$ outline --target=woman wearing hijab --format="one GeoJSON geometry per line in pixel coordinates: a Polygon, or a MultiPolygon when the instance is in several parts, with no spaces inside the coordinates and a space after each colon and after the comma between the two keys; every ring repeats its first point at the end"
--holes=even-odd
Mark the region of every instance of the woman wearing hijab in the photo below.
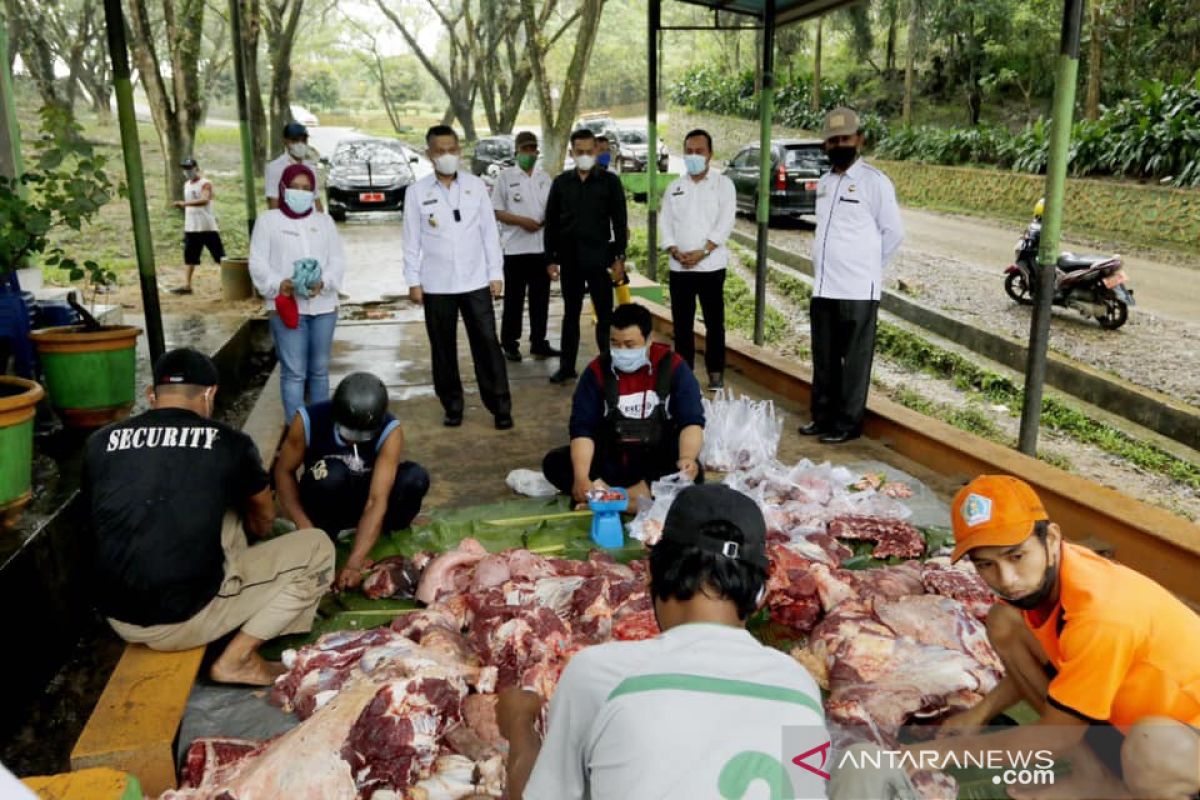
{"type": "Polygon", "coordinates": [[[256,219],[250,247],[250,273],[256,289],[266,299],[271,330],[281,370],[281,389],[286,425],[306,402],[315,403],[329,399],[328,368],[338,305],[338,292],[342,287],[345,269],[344,251],[334,223],[326,213],[314,209],[316,180],[312,169],[304,164],[292,164],[284,170],[279,186],[280,205],[256,219]]]}

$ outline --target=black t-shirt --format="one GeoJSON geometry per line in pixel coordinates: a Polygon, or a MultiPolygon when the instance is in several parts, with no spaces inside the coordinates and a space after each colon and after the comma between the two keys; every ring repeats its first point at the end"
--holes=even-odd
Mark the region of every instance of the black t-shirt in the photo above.
{"type": "Polygon", "coordinates": [[[256,445],[247,435],[229,426],[183,409],[153,410],[105,428],[92,435],[87,442],[83,480],[85,508],[89,514],[93,539],[97,606],[105,616],[138,626],[179,623],[193,616],[215,596],[223,580],[222,520],[227,510],[242,510],[247,499],[269,486],[256,445]]]}

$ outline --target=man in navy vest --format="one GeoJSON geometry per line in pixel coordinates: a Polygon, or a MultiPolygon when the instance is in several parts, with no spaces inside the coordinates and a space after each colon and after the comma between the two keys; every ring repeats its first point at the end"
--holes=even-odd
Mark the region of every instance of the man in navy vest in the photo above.
{"type": "Polygon", "coordinates": [[[380,379],[368,372],[351,373],[339,383],[332,400],[303,407],[294,417],[274,468],[275,485],[283,513],[301,528],[319,527],[332,537],[349,528],[355,529],[352,551],[333,583],[335,590],[357,587],[370,563],[369,554],[384,529],[393,531],[407,528],[419,511],[429,485],[429,474],[417,463],[403,460],[404,436],[398,420],[388,411],[388,392],[380,379]],[[303,466],[303,475],[297,480],[297,471],[303,466]]]}
{"type": "Polygon", "coordinates": [[[652,317],[647,309],[636,304],[620,305],[611,316],[609,352],[594,358],[576,386],[569,425],[571,444],[550,451],[543,460],[543,471],[548,481],[581,504],[596,483],[628,489],[631,497],[648,496],[650,482],[677,471],[701,483],[703,473],[698,461],[703,442],[704,414],[698,382],[684,360],[666,345],[651,342],[652,317]]]}

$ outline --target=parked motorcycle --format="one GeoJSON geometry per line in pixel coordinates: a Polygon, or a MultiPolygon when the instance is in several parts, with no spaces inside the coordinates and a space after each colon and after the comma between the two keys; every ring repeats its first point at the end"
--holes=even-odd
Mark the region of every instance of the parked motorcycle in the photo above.
{"type": "MultiPolygon", "coordinates": [[[[1060,254],[1057,263],[1053,304],[1073,309],[1086,316],[1094,317],[1103,328],[1113,330],[1120,328],[1128,320],[1128,310],[1135,302],[1120,256],[1089,255],[1079,256],[1068,252],[1060,254]]],[[[1005,289],[1007,294],[1020,305],[1033,305],[1036,286],[1036,269],[1042,226],[1043,200],[1035,205],[1034,218],[1016,246],[1016,261],[1006,269],[1005,289]]]]}

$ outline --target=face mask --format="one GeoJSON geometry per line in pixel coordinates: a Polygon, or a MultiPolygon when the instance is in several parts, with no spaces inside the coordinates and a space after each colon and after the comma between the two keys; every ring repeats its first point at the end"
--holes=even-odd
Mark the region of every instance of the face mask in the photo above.
{"type": "Polygon", "coordinates": [[[303,143],[288,143],[287,150],[290,156],[298,161],[303,161],[308,155],[309,148],[307,144],[303,143]]]}
{"type": "Polygon", "coordinates": [[[858,154],[857,148],[850,146],[832,147],[826,152],[833,166],[838,169],[845,169],[852,165],[858,154]]]}
{"type": "Polygon", "coordinates": [[[687,174],[694,176],[702,174],[707,168],[707,157],[696,154],[688,154],[683,157],[687,174]]]}
{"type": "Polygon", "coordinates": [[[607,168],[611,162],[611,153],[605,152],[596,157],[596,163],[603,168],[607,168]]]}
{"type": "Polygon", "coordinates": [[[527,171],[533,168],[536,163],[537,155],[530,153],[519,153],[517,156],[517,162],[519,167],[523,170],[527,171]]]}
{"type": "Polygon", "coordinates": [[[610,352],[613,365],[618,371],[626,373],[633,373],[649,364],[647,352],[649,346],[638,348],[611,348],[610,352]]]}
{"type": "Polygon", "coordinates": [[[434,159],[434,165],[437,172],[442,175],[452,175],[457,172],[459,164],[459,156],[455,154],[447,154],[440,155],[434,159]]]}
{"type": "Polygon", "coordinates": [[[587,171],[591,169],[595,166],[596,160],[594,156],[590,155],[582,155],[576,158],[576,168],[582,171],[587,171]]]}
{"type": "Polygon", "coordinates": [[[198,176],[198,169],[187,169],[184,173],[188,180],[195,180],[198,176]]]}
{"type": "Polygon", "coordinates": [[[315,196],[312,191],[298,189],[288,188],[285,190],[284,201],[291,210],[297,214],[305,214],[311,210],[314,204],[315,196]]]}

